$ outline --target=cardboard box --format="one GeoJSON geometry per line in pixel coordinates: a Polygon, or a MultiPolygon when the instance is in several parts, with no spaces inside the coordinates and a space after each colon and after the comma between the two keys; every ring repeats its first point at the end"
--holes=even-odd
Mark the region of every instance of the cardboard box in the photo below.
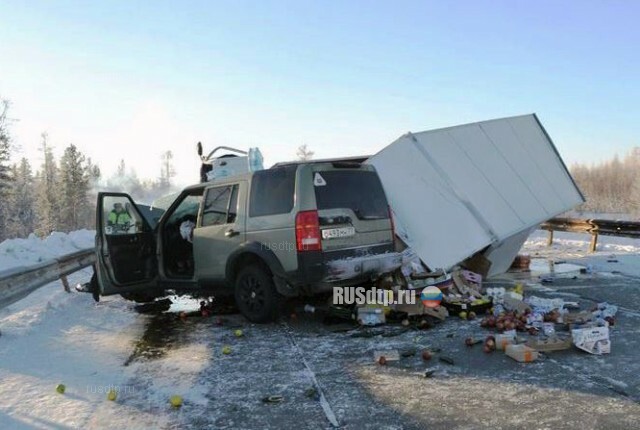
{"type": "Polygon", "coordinates": [[[478,252],[461,263],[462,266],[467,269],[482,276],[483,279],[486,279],[492,264],[492,262],[479,252],[478,252]]]}
{"type": "Polygon", "coordinates": [[[519,362],[531,362],[536,360],[540,354],[535,350],[523,344],[519,344],[517,345],[507,345],[505,352],[508,356],[519,362]]]}
{"type": "Polygon", "coordinates": [[[407,313],[408,316],[423,315],[425,310],[425,306],[420,301],[416,301],[416,303],[412,304],[402,303],[404,304],[397,304],[391,305],[395,311],[407,313]]]}
{"type": "Polygon", "coordinates": [[[588,328],[575,329],[571,331],[574,345],[579,348],[591,354],[600,355],[610,353],[611,347],[609,336],[609,327],[592,327],[588,328]]]}
{"type": "Polygon", "coordinates": [[[566,338],[561,338],[556,336],[543,339],[539,338],[531,339],[526,342],[526,346],[541,352],[549,352],[569,349],[572,344],[572,340],[570,337],[566,338]]]}
{"type": "Polygon", "coordinates": [[[427,315],[437,318],[441,320],[445,320],[449,315],[449,313],[447,309],[443,306],[439,306],[435,308],[424,308],[424,314],[427,315]]]}
{"type": "Polygon", "coordinates": [[[579,312],[575,312],[567,313],[562,315],[562,322],[566,324],[583,324],[592,320],[593,316],[592,312],[584,311],[579,312]]]}

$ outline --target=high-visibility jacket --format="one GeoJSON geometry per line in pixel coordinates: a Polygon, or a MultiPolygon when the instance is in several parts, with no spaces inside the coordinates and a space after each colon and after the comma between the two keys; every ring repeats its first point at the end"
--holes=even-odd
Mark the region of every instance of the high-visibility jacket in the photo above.
{"type": "Polygon", "coordinates": [[[109,213],[108,220],[108,225],[123,225],[127,224],[131,222],[131,218],[129,214],[125,211],[118,213],[114,210],[113,210],[109,213]]]}

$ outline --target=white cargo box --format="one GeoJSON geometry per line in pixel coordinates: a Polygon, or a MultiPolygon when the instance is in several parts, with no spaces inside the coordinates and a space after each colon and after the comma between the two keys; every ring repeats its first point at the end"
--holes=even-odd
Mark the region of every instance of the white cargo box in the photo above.
{"type": "Polygon", "coordinates": [[[507,270],[529,233],[541,223],[581,204],[584,200],[552,142],[535,114],[530,114],[405,135],[366,161],[375,166],[379,174],[395,216],[397,234],[411,247],[430,268],[450,268],[481,250],[492,263],[489,275],[499,274],[507,270]]]}

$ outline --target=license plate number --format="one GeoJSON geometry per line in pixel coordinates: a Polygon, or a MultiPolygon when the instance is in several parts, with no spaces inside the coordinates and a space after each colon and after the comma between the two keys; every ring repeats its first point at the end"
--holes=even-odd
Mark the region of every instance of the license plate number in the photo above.
{"type": "Polygon", "coordinates": [[[342,227],[338,228],[326,229],[322,230],[322,239],[330,239],[347,237],[355,235],[355,227],[342,227]]]}

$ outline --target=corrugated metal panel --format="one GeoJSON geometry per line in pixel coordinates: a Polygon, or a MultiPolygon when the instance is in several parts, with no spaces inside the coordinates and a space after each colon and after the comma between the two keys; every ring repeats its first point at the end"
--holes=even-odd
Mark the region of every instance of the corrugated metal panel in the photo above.
{"type": "Polygon", "coordinates": [[[378,171],[394,211],[401,236],[430,267],[451,267],[478,251],[532,228],[541,222],[580,204],[583,199],[551,141],[534,114],[405,135],[368,160],[378,171]]]}

